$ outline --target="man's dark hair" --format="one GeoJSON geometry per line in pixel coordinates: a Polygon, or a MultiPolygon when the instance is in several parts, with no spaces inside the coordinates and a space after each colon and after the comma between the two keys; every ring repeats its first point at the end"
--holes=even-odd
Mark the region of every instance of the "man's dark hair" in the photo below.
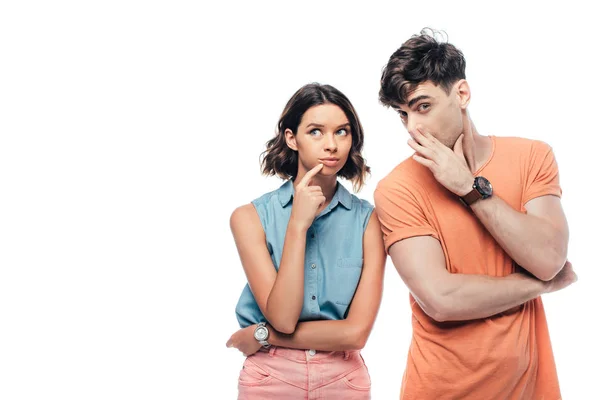
{"type": "Polygon", "coordinates": [[[410,93],[416,89],[419,84],[428,81],[440,86],[448,93],[455,82],[461,79],[465,79],[465,70],[466,62],[462,52],[450,43],[438,41],[435,36],[439,32],[425,27],[418,35],[414,35],[401,45],[399,49],[393,53],[382,72],[379,99],[382,104],[389,107],[405,104],[410,93]]]}

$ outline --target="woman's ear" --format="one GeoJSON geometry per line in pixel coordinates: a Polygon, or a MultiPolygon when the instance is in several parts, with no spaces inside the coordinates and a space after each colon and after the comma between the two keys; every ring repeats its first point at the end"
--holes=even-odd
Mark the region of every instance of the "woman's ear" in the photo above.
{"type": "Polygon", "coordinates": [[[471,95],[470,90],[469,83],[464,79],[462,79],[457,82],[456,87],[456,91],[461,109],[465,110],[469,104],[471,95]]]}
{"type": "Polygon", "coordinates": [[[289,148],[295,151],[298,151],[296,140],[296,137],[292,131],[289,128],[284,131],[284,133],[287,145],[289,148]]]}

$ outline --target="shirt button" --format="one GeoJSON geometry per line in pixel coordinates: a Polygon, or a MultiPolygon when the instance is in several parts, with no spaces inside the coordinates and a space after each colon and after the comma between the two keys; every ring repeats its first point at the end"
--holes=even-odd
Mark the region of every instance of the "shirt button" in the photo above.
{"type": "Polygon", "coordinates": [[[314,239],[315,236],[313,232],[310,236],[310,237],[314,239]]]}
{"type": "Polygon", "coordinates": [[[312,269],[315,269],[316,268],[316,264],[313,263],[311,266],[312,269]]]}
{"type": "Polygon", "coordinates": [[[311,300],[315,300],[316,298],[317,297],[313,295],[311,298],[313,299],[311,300]]]}
{"type": "Polygon", "coordinates": [[[310,356],[314,356],[316,354],[316,350],[312,349],[310,349],[308,353],[309,353],[310,356]]]}

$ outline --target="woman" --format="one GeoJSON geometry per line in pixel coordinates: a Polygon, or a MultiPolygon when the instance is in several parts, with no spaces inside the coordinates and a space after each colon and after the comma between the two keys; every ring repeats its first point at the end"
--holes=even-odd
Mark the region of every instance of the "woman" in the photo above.
{"type": "Polygon", "coordinates": [[[226,346],[237,348],[247,356],[239,378],[239,399],[292,399],[321,398],[370,399],[370,377],[360,353],[371,331],[380,304],[386,255],[378,220],[371,204],[349,193],[337,180],[338,176],[351,180],[355,190],[360,190],[369,171],[362,156],[363,130],[353,106],[341,92],[329,85],[309,84],[298,90],[288,102],[279,121],[276,136],[268,142],[262,161],[262,170],[265,175],[277,175],[287,180],[281,187],[235,210],[231,217],[231,228],[248,282],[235,309],[241,329],[231,336],[226,346]]]}

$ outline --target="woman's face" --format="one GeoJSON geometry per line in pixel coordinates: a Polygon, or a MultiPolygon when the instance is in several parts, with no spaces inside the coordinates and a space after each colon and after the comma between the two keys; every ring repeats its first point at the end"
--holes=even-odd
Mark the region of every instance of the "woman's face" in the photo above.
{"type": "Polygon", "coordinates": [[[335,176],[342,169],[346,162],[352,146],[352,136],[351,127],[347,117],[339,106],[332,104],[323,104],[309,108],[304,114],[298,127],[296,135],[289,129],[285,130],[287,144],[292,149],[298,151],[298,175],[302,175],[320,163],[324,165],[319,174],[325,176],[335,176]]]}

